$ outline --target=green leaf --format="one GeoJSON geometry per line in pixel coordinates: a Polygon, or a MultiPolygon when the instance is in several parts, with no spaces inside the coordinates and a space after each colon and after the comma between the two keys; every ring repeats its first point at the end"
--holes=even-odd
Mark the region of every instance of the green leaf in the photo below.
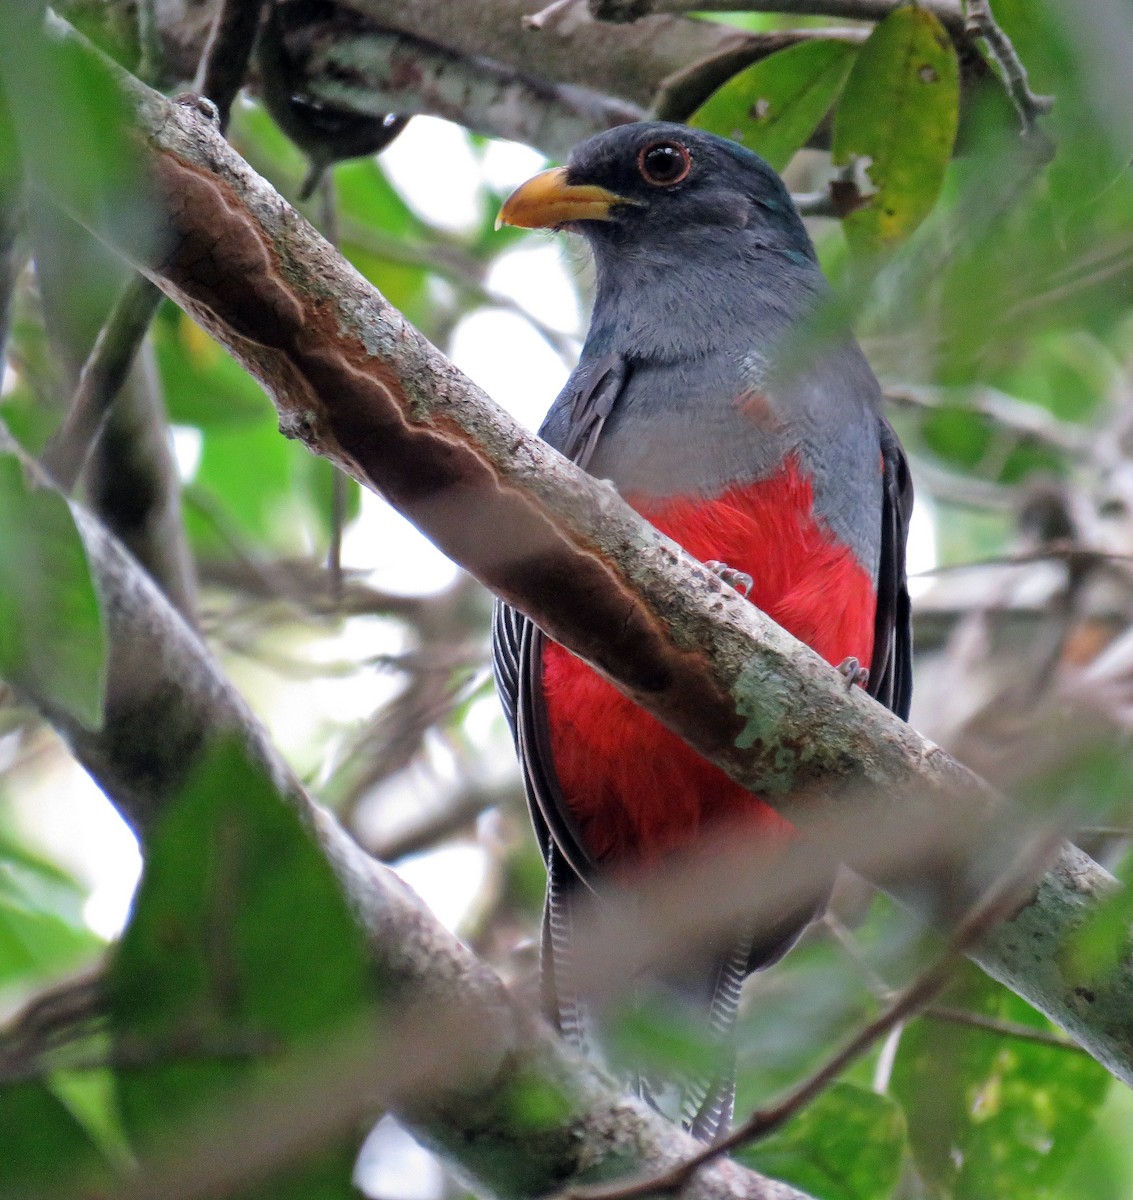
{"type": "Polygon", "coordinates": [[[0,1155],[0,1195],[10,1198],[58,1195],[65,1184],[69,1193],[80,1180],[89,1186],[96,1186],[103,1173],[103,1160],[83,1126],[43,1080],[31,1080],[0,1086],[0,1129],[3,1133],[3,1151],[0,1155]]]}
{"type": "MultiPolygon", "coordinates": [[[[960,1200],[1015,1200],[1020,1196],[1043,1200],[1072,1160],[1084,1135],[1091,1127],[1113,1079],[1101,1065],[1075,1049],[1041,1044],[1002,1033],[922,1017],[905,1030],[895,1063],[891,1089],[905,1105],[911,1142],[920,1173],[941,1191],[960,1200]]],[[[941,1003],[1045,1031],[1052,1028],[1026,1004],[969,966],[941,1003]]]]}
{"type": "Polygon", "coordinates": [[[693,114],[688,123],[732,139],[763,156],[777,170],[782,171],[796,151],[806,143],[842,89],[858,48],[840,40],[815,40],[798,44],[771,55],[730,79],[693,114]]]}
{"type": "Polygon", "coordinates": [[[47,704],[59,708],[92,729],[101,723],[107,646],[105,632],[85,550],[66,501],[55,491],[32,483],[17,456],[0,453],[0,676],[47,704]]]}
{"type": "Polygon", "coordinates": [[[908,6],[897,9],[877,26],[860,51],[851,70],[834,120],[833,161],[843,166],[855,159],[869,159],[869,177],[876,191],[867,203],[843,220],[846,237],[855,253],[872,254],[888,249],[908,237],[930,212],[941,190],[956,135],[959,106],[959,70],[953,43],[937,18],[926,9],[908,6]]]}
{"type": "Polygon", "coordinates": [[[30,176],[38,181],[62,208],[73,206],[96,216],[128,237],[136,248],[144,240],[156,241],[159,232],[146,189],[137,147],[129,135],[134,117],[111,71],[76,37],[51,17],[44,26],[41,4],[0,4],[0,80],[10,109],[22,159],[30,176]]]}
{"type": "MultiPolygon", "coordinates": [[[[229,744],[214,747],[201,761],[178,799],[154,828],[133,915],[111,967],[107,991],[114,1036],[141,1056],[144,1064],[118,1076],[125,1127],[143,1148],[179,1120],[189,1122],[217,1109],[239,1084],[266,1078],[288,1050],[298,1050],[356,1021],[376,999],[363,935],[320,848],[293,808],[280,794],[261,765],[250,762],[241,747],[229,744]]],[[[306,1167],[288,1166],[285,1189],[239,1193],[282,1195],[352,1195],[349,1180],[358,1139],[353,1131],[338,1144],[320,1148],[306,1167]]]]}
{"type": "Polygon", "coordinates": [[[898,1182],[906,1140],[904,1118],[900,1107],[894,1100],[849,1083],[839,1082],[831,1086],[780,1130],[754,1146],[736,1154],[745,1164],[798,1187],[819,1200],[889,1200],[898,1182]]]}
{"type": "Polygon", "coordinates": [[[93,955],[102,943],[86,928],[82,918],[83,890],[68,876],[53,865],[34,856],[0,830],[0,988],[20,982],[30,982],[61,974],[93,955]]]}

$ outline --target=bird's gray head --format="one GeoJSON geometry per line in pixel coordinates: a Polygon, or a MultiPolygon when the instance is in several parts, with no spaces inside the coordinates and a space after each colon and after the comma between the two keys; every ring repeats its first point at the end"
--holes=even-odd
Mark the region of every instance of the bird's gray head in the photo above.
{"type": "Polygon", "coordinates": [[[580,143],[565,166],[541,173],[515,191],[502,207],[499,222],[523,227],[566,229],[586,237],[594,252],[598,287],[592,335],[605,344],[616,328],[635,337],[637,347],[666,338],[674,311],[681,311],[681,332],[691,353],[704,339],[720,337],[722,328],[789,324],[823,286],[812,243],[781,179],[762,158],[732,141],[678,124],[647,122],[617,127],[580,143]]]}
{"type": "Polygon", "coordinates": [[[673,123],[647,122],[620,126],[584,141],[572,152],[567,166],[540,174],[513,193],[501,210],[499,222],[527,227],[566,228],[586,236],[598,256],[624,255],[645,246],[652,254],[672,246],[684,256],[692,249],[700,256],[735,253],[736,246],[759,247],[813,263],[813,247],[782,180],[762,158],[738,144],[712,134],[673,123]]]}

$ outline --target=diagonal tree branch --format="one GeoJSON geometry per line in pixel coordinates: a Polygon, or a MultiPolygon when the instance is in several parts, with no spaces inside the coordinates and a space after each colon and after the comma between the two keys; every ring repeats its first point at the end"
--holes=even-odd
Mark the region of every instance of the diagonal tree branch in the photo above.
{"type": "MultiPolygon", "coordinates": [[[[130,231],[106,224],[99,196],[72,202],[77,216],[128,256],[223,343],[267,387],[279,410],[281,427],[386,496],[441,548],[565,645],[582,655],[711,760],[805,828],[836,814],[866,789],[878,805],[879,819],[900,826],[942,822],[986,842],[989,816],[1003,807],[986,785],[857,690],[848,694],[839,675],[640,519],[607,485],[584,475],[506,416],[415,331],[187,105],[172,104],[119,71],[115,77],[137,113],[139,152],[166,237],[162,253],[130,243],[130,231]]],[[[1094,907],[1114,889],[1111,877],[1079,851],[1067,847],[1026,906],[982,943],[973,958],[1069,1031],[1121,1078],[1133,1081],[1133,1015],[1128,964],[1099,979],[1080,977],[1067,948],[1094,907]]],[[[949,899],[954,906],[972,900],[981,880],[958,877],[949,899]]],[[[76,36],[54,22],[51,37],[76,36]]],[[[1074,733],[1090,734],[1085,712],[1074,733]]],[[[924,901],[922,879],[909,898],[924,901]]],[[[991,845],[989,870],[1003,848],[991,845]]]]}
{"type": "MultiPolygon", "coordinates": [[[[489,1191],[500,1196],[550,1193],[566,1179],[599,1177],[624,1168],[627,1162],[664,1169],[695,1150],[696,1144],[642,1104],[625,1098],[608,1078],[576,1057],[545,1024],[529,1017],[512,1002],[502,981],[441,927],[397,876],[364,853],[330,815],[311,801],[196,636],[138,565],[91,516],[73,507],[108,623],[109,660],[104,726],[93,732],[39,696],[30,697],[67,739],[77,757],[145,840],[147,829],[174,797],[198,758],[217,738],[235,737],[272,772],[281,802],[297,809],[312,826],[368,936],[371,955],[392,995],[401,998],[401,1021],[419,1028],[437,1027],[438,1013],[462,1029],[475,1054],[458,1073],[428,1066],[429,1088],[423,1100],[418,1078],[409,1072],[407,1094],[395,1078],[385,1078],[384,1101],[404,1097],[406,1121],[422,1138],[452,1158],[489,1191]],[[553,1080],[566,1102],[563,1113],[534,1139],[526,1122],[506,1119],[507,1097],[532,1076],[553,1080]]],[[[801,1193],[730,1163],[723,1163],[689,1190],[690,1200],[808,1200],[801,1193]]],[[[355,1098],[325,1129],[326,1137],[352,1127],[374,1108],[369,1092],[355,1098]]],[[[353,1042],[352,1080],[371,1083],[353,1042]]],[[[341,1098],[342,1079],[330,1078],[323,1085],[341,1098]]],[[[0,449],[12,451],[15,445],[3,438],[0,449]]]]}

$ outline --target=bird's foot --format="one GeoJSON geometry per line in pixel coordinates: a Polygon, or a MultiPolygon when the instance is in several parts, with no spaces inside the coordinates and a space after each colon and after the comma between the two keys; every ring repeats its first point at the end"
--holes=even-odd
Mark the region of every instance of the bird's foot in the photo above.
{"type": "Polygon", "coordinates": [[[836,668],[846,681],[847,691],[856,685],[864,688],[868,684],[870,672],[868,668],[862,667],[856,657],[849,656],[836,668]]]}
{"type": "Polygon", "coordinates": [[[708,560],[703,564],[724,582],[733,588],[746,598],[750,595],[754,582],[751,575],[733,568],[718,560],[708,560]]]}

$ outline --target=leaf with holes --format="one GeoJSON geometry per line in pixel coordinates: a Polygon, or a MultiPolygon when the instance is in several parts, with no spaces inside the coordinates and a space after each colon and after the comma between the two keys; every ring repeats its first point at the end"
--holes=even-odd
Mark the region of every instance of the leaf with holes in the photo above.
{"type": "Polygon", "coordinates": [[[861,49],[850,72],[834,121],[833,162],[845,166],[856,160],[868,161],[868,175],[875,192],[842,223],[851,248],[858,254],[876,254],[905,240],[930,213],[940,192],[956,136],[960,97],[958,59],[948,34],[934,14],[918,7],[901,7],[879,24],[861,49]]]}
{"type": "Polygon", "coordinates": [[[849,43],[832,40],[806,41],[771,55],[726,81],[690,118],[690,124],[730,138],[760,154],[778,171],[784,168],[798,149],[805,145],[841,91],[858,49],[849,43]]]}

